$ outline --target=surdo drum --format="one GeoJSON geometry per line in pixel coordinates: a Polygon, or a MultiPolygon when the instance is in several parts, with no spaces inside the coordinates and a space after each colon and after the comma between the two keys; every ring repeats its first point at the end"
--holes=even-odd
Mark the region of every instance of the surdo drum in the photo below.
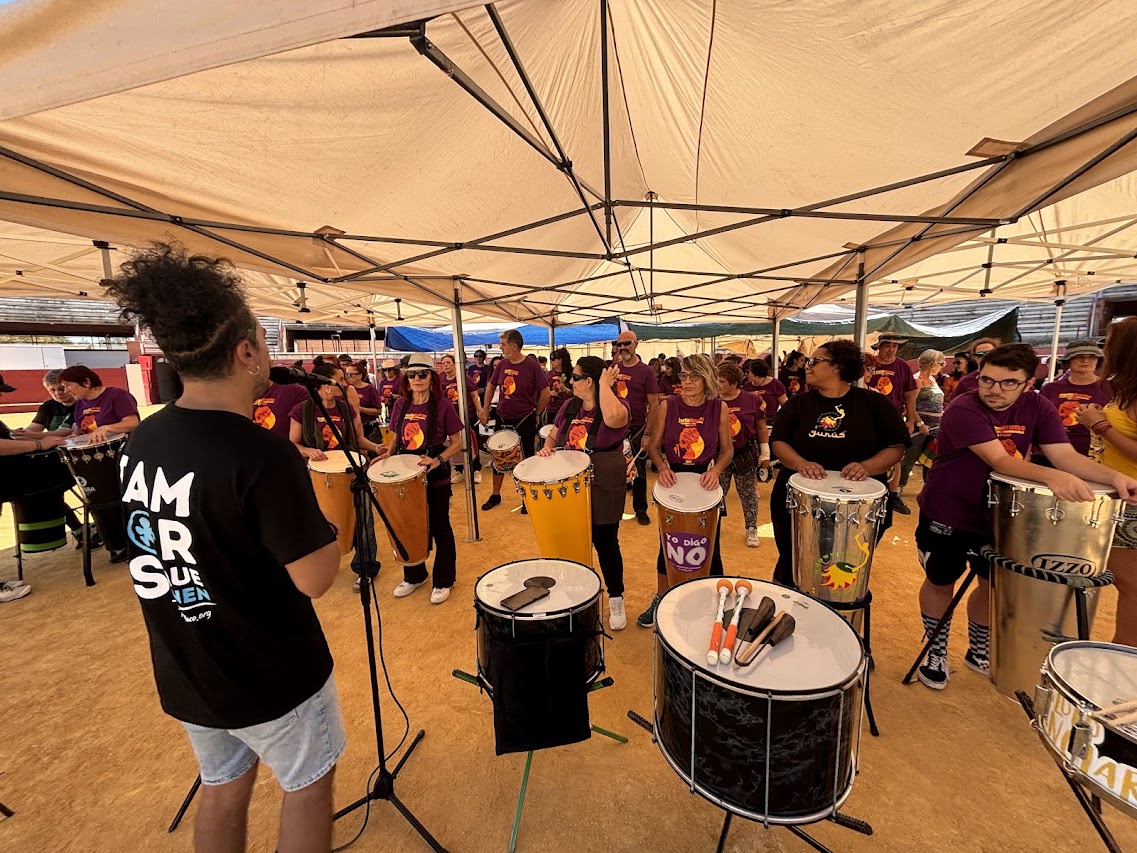
{"type": "Polygon", "coordinates": [[[694,578],[704,578],[709,574],[718,530],[719,508],[723,498],[723,490],[718,486],[711,490],[704,489],[700,483],[700,475],[692,472],[675,473],[676,484],[667,488],[657,481],[653,488],[653,498],[657,507],[662,549],[669,584],[673,586],[694,578]]]}
{"type": "Polygon", "coordinates": [[[778,585],[750,579],[755,603],[767,596],[796,620],[796,631],[759,663],[744,668],[707,663],[707,638],[717,608],[716,577],[685,582],[663,594],[656,611],[654,674],[654,728],[663,756],[691,790],[727,811],[750,819],[775,824],[805,824],[833,815],[850,793],[857,767],[866,659],[859,637],[848,623],[826,604],[778,585]]]}

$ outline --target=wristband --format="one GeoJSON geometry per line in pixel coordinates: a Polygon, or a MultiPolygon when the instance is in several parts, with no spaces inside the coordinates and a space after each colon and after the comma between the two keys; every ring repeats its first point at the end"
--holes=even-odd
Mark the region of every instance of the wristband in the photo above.
{"type": "Polygon", "coordinates": [[[1097,434],[1103,436],[1113,428],[1113,424],[1107,420],[1103,420],[1094,424],[1091,428],[1092,431],[1097,434]]]}
{"type": "Polygon", "coordinates": [[[759,461],[762,462],[770,461],[771,457],[769,442],[762,442],[759,446],[760,450],[759,461]]]}

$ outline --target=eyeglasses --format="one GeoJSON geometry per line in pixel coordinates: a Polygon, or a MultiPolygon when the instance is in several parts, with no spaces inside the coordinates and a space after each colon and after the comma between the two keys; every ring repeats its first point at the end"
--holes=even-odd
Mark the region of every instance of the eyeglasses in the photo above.
{"type": "Polygon", "coordinates": [[[987,376],[980,376],[978,379],[978,385],[983,388],[988,389],[993,388],[996,384],[1004,391],[1012,391],[1027,384],[1027,380],[1016,380],[1012,379],[996,380],[987,376]]]}
{"type": "Polygon", "coordinates": [[[431,374],[431,370],[420,370],[414,371],[408,370],[405,375],[410,379],[416,379],[420,380],[429,378],[431,374]]]}
{"type": "Polygon", "coordinates": [[[681,371],[678,375],[678,377],[681,381],[686,380],[691,380],[699,378],[697,375],[689,372],[681,371]]]}
{"type": "Polygon", "coordinates": [[[348,372],[344,375],[348,378],[356,378],[362,375],[358,372],[348,372]]]}
{"type": "Polygon", "coordinates": [[[633,342],[629,341],[613,341],[612,346],[614,349],[619,348],[631,347],[633,342]]]}
{"type": "Polygon", "coordinates": [[[833,359],[816,357],[806,358],[805,365],[806,368],[810,368],[821,362],[833,364],[833,359]]]}
{"type": "Polygon", "coordinates": [[[572,379],[573,382],[580,382],[591,377],[574,373],[573,372],[572,379]]]}

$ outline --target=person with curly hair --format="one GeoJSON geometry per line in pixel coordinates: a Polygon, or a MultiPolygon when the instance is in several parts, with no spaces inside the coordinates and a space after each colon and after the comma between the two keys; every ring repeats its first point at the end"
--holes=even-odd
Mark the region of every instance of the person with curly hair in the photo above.
{"type": "Polygon", "coordinates": [[[347,745],[329,648],[312,604],[335,581],[340,559],[334,526],[322,515],[302,458],[286,439],[252,422],[252,403],[267,391],[271,364],[264,331],[247,305],[237,271],[227,262],[161,244],[135,254],[105,288],[129,318],[149,330],[184,383],[182,396],[142,422],[130,438],[122,459],[123,505],[128,515],[130,572],[147,629],[158,696],[164,711],[183,724],[199,763],[202,784],[195,829],[197,850],[244,850],[248,808],[260,762],[269,766],[285,793],[281,809],[279,849],[328,851],[331,847],[334,766],[347,745]]]}
{"type": "MultiPolygon", "coordinates": [[[[818,347],[804,363],[809,390],[791,399],[780,409],[771,437],[771,449],[782,465],[771,492],[771,519],[779,555],[774,572],[774,581],[793,587],[792,520],[786,504],[789,478],[796,472],[810,479],[823,479],[828,471],[840,472],[847,480],[861,481],[871,477],[886,485],[888,471],[900,461],[910,439],[898,410],[880,393],[853,385],[864,376],[863,351],[852,341],[835,340],[818,347]]],[[[879,536],[891,526],[892,517],[890,508],[879,530],[879,536]]]]}

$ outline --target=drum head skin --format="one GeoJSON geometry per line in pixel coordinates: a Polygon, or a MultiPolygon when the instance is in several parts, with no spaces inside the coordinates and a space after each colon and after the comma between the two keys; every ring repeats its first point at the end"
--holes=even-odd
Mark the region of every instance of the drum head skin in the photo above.
{"type": "Polygon", "coordinates": [[[883,484],[873,478],[860,481],[847,480],[837,471],[827,471],[825,478],[820,480],[810,479],[799,473],[793,474],[789,479],[789,485],[800,493],[835,500],[857,501],[878,499],[885,496],[887,489],[883,484]]]}
{"type": "Polygon", "coordinates": [[[1130,701],[1137,697],[1137,649],[1121,645],[1083,641],[1062,643],[1051,650],[1048,659],[1049,670],[1075,694],[1097,708],[1106,709],[1117,703],[1130,701]]]}
{"type": "MultiPolygon", "coordinates": [[[[338,450],[326,451],[327,459],[318,461],[309,459],[308,464],[309,469],[320,473],[348,473],[351,469],[346,452],[338,450]]],[[[366,459],[362,454],[353,453],[357,465],[366,465],[366,459]]]]}
{"type": "MultiPolygon", "coordinates": [[[[1046,485],[1030,480],[1016,477],[992,471],[989,476],[993,481],[1010,485],[1014,487],[1033,491],[1049,495],[1054,494],[1046,485]]],[[[1109,485],[1087,481],[1083,481],[1090,490],[1097,496],[1103,496],[1113,498],[1119,497],[1117,491],[1109,485]]]]}
{"type": "Polygon", "coordinates": [[[520,434],[513,430],[505,429],[494,433],[486,442],[487,450],[501,452],[520,444],[520,434]]]}
{"type": "Polygon", "coordinates": [[[368,479],[379,484],[406,482],[424,474],[426,467],[419,464],[420,456],[413,454],[400,454],[377,461],[367,469],[368,479]]]}
{"type": "Polygon", "coordinates": [[[538,433],[542,440],[547,439],[549,435],[551,435],[555,428],[555,424],[547,424],[539,429],[538,433]]]}
{"type": "Polygon", "coordinates": [[[558,482],[578,475],[587,469],[591,462],[589,455],[581,451],[569,450],[559,450],[549,457],[533,456],[517,464],[512,473],[516,481],[528,483],[547,483],[558,482]]]}
{"type": "Polygon", "coordinates": [[[88,434],[72,436],[65,439],[63,446],[66,449],[93,449],[100,446],[113,445],[126,441],[127,434],[116,435],[112,435],[103,441],[97,443],[92,441],[92,437],[88,434]]]}
{"type": "Polygon", "coordinates": [[[863,667],[864,657],[860,639],[850,624],[833,610],[816,600],[780,585],[748,579],[754,591],[746,597],[745,607],[756,606],[765,595],[773,599],[777,611],[785,611],[795,619],[796,626],[793,634],[764,655],[764,660],[757,666],[735,668],[731,665],[707,665],[707,649],[717,608],[717,576],[687,582],[671,589],[660,599],[656,613],[656,629],[662,640],[691,666],[727,684],[755,691],[774,691],[787,694],[819,692],[844,685],[863,667]]]}
{"type": "Polygon", "coordinates": [[[475,599],[483,606],[498,613],[519,618],[544,617],[576,609],[598,596],[601,588],[598,574],[586,566],[571,561],[555,559],[535,559],[508,563],[493,569],[478,580],[475,589],[475,599]],[[546,586],[550,577],[554,582],[548,596],[516,613],[500,606],[501,600],[526,588],[526,582],[534,578],[542,578],[539,585],[546,586]]]}
{"type": "Polygon", "coordinates": [[[676,484],[669,488],[657,481],[653,489],[653,497],[656,503],[666,508],[689,513],[702,512],[718,505],[723,500],[723,489],[717,485],[711,490],[705,490],[700,483],[700,475],[692,472],[675,473],[676,484]]]}

